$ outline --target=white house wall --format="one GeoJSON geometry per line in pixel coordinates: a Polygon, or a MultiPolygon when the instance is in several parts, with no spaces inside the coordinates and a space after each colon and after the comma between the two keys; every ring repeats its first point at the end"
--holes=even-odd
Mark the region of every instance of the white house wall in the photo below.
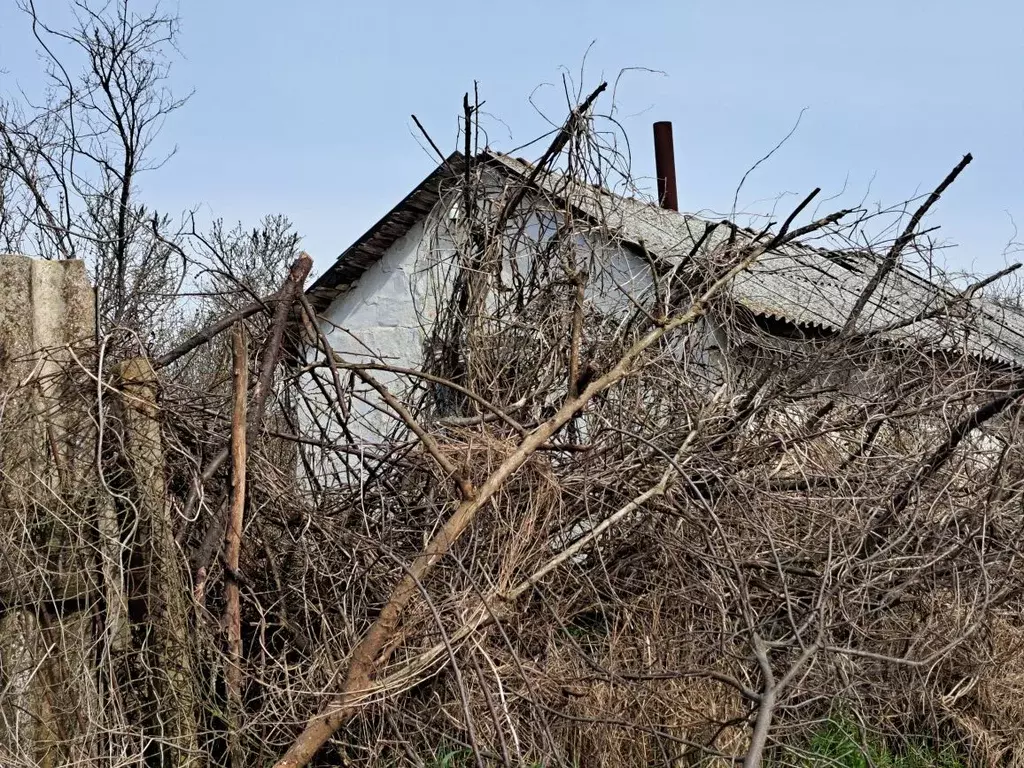
{"type": "MultiPolygon", "coordinates": [[[[347,363],[379,362],[401,368],[418,369],[422,364],[425,337],[434,314],[430,300],[440,276],[448,273],[447,266],[440,266],[451,253],[428,254],[425,221],[420,221],[388,249],[380,260],[370,267],[348,291],[336,299],[322,314],[322,328],[336,355],[347,363]]],[[[650,307],[653,278],[648,262],[631,251],[598,235],[580,239],[581,261],[592,250],[600,267],[591,272],[585,296],[587,303],[611,319],[620,314],[624,323],[636,310],[635,302],[650,307]]],[[[398,426],[394,418],[380,413],[387,408],[375,393],[357,380],[356,391],[362,399],[353,401],[349,430],[356,450],[379,444],[383,435],[398,426]]],[[[373,375],[400,398],[415,382],[413,378],[384,371],[374,371],[373,375]]],[[[332,440],[347,440],[336,427],[329,433],[332,440]]],[[[707,344],[687,345],[691,351],[707,344]]],[[[607,326],[603,331],[614,333],[617,329],[607,326]]],[[[524,257],[534,249],[523,248],[524,257]]],[[[323,398],[314,392],[314,400],[323,398]]]]}
{"type": "Polygon", "coordinates": [[[324,330],[335,352],[353,362],[367,361],[373,357],[368,350],[385,356],[385,362],[400,367],[415,367],[420,363],[422,352],[422,328],[416,309],[423,304],[424,279],[416,275],[418,250],[423,237],[424,227],[421,221],[387,250],[383,257],[366,271],[352,288],[330,305],[324,313],[324,330]]]}
{"type": "MultiPolygon", "coordinates": [[[[389,248],[382,257],[365,272],[354,285],[321,313],[321,327],[337,357],[346,363],[373,363],[400,368],[417,368],[421,365],[425,325],[429,324],[429,302],[425,301],[426,280],[423,276],[420,250],[424,233],[424,222],[419,222],[389,248]]],[[[334,418],[322,417],[320,421],[330,423],[328,439],[342,443],[351,452],[347,455],[332,456],[317,452],[314,458],[322,470],[337,472],[356,469],[361,463],[358,453],[381,443],[382,435],[395,429],[398,425],[394,418],[381,412],[388,409],[377,393],[356,378],[348,426],[349,436],[343,435],[334,418]]],[[[382,370],[372,370],[371,375],[401,398],[411,382],[408,377],[382,370]]],[[[322,396],[307,380],[302,388],[323,415],[327,412],[322,396]]],[[[307,433],[313,427],[306,413],[307,433]]],[[[326,388],[333,392],[333,384],[326,388]]],[[[322,370],[323,379],[329,380],[322,370]]]]}

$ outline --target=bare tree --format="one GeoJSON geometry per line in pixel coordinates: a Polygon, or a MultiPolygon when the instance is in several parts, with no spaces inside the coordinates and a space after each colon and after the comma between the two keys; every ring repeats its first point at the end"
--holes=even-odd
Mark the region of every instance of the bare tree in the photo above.
{"type": "Polygon", "coordinates": [[[20,6],[44,62],[47,82],[43,104],[36,106],[28,99],[0,102],[0,235],[4,251],[29,252],[51,258],[83,258],[90,264],[98,289],[98,314],[105,328],[129,331],[147,349],[165,348],[240,296],[250,302],[274,291],[295,255],[299,239],[284,216],[268,216],[253,230],[227,229],[216,219],[205,234],[196,227],[194,214],[184,217],[189,229],[143,202],[141,182],[171,159],[174,149],[161,149],[160,134],[166,122],[189,98],[173,94],[168,81],[176,52],[179,19],[156,3],[74,1],[68,4],[73,22],[68,28],[53,26],[32,0],[21,0],[20,6]]]}
{"type": "Polygon", "coordinates": [[[45,101],[41,106],[6,104],[0,113],[0,133],[6,145],[7,168],[20,182],[26,241],[39,252],[57,258],[89,258],[100,289],[100,315],[106,322],[139,330],[139,318],[156,316],[173,300],[184,269],[174,247],[164,240],[171,220],[139,202],[139,178],[168,159],[154,154],[156,137],[166,118],[186,102],[172,94],[166,83],[179,22],[156,6],[140,12],[126,0],[110,3],[73,2],[70,6],[75,23],[65,30],[49,25],[32,0],[26,0],[21,4],[44,59],[48,80],[45,101]]]}

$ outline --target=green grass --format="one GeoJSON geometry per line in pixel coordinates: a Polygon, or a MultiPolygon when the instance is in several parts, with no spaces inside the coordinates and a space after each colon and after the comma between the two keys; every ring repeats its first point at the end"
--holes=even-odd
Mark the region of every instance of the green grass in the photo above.
{"type": "Polygon", "coordinates": [[[801,749],[790,749],[784,760],[779,761],[776,765],[800,766],[800,768],[816,768],[820,766],[832,766],[836,768],[967,768],[967,764],[953,746],[933,747],[924,740],[911,740],[895,748],[883,739],[870,736],[863,742],[857,725],[844,718],[833,718],[814,732],[807,745],[801,749]]]}
{"type": "Polygon", "coordinates": [[[465,748],[460,748],[452,749],[442,748],[435,752],[431,759],[426,762],[427,768],[462,768],[465,766],[475,765],[472,750],[465,748]]]}
{"type": "MultiPolygon", "coordinates": [[[[968,763],[954,746],[934,746],[926,739],[910,739],[894,744],[879,736],[868,734],[865,742],[857,725],[850,717],[835,715],[814,731],[808,740],[798,748],[791,747],[765,761],[767,768],[968,768],[968,763]]],[[[472,750],[462,747],[441,747],[426,762],[427,768],[476,768],[472,750]]],[[[547,768],[543,762],[524,763],[523,768],[547,768]]]]}
{"type": "MultiPolygon", "coordinates": [[[[425,762],[427,768],[476,768],[476,762],[470,749],[466,748],[442,748],[434,752],[433,756],[425,762]]],[[[545,764],[540,762],[523,763],[523,768],[548,768],[545,764]]]]}

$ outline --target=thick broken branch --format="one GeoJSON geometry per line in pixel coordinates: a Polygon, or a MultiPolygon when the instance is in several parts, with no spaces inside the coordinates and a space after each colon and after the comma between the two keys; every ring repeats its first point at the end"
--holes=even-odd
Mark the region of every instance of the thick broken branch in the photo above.
{"type": "Polygon", "coordinates": [[[955,180],[972,160],[972,156],[969,152],[962,159],[916,211],[905,229],[893,244],[856,302],[847,319],[841,332],[842,337],[852,333],[861,314],[881,283],[896,266],[903,251],[917,236],[917,229],[923,217],[939,199],[941,195],[955,180]]]}

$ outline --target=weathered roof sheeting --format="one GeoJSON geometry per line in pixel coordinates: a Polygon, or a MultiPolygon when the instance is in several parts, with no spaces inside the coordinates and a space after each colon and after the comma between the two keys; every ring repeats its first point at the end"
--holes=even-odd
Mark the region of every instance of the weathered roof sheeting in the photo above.
{"type": "MultiPolygon", "coordinates": [[[[899,266],[881,283],[858,321],[858,331],[897,341],[919,341],[1005,364],[1024,365],[1024,312],[979,298],[966,302],[948,288],[899,266]],[[938,310],[949,305],[950,309],[937,316],[907,323],[925,310],[938,310]]],[[[867,251],[830,251],[794,243],[762,256],[751,269],[737,278],[731,288],[733,300],[753,312],[796,325],[837,332],[843,325],[880,263],[881,256],[867,251]]],[[[711,222],[698,216],[675,212],[588,184],[568,183],[560,173],[547,173],[537,179],[538,188],[609,227],[614,236],[663,260],[687,256],[711,222]]],[[[324,307],[338,296],[439,201],[441,181],[464,169],[463,157],[456,152],[374,227],[350,247],[309,291],[318,307],[324,307]]],[[[523,182],[533,169],[528,163],[500,154],[486,151],[480,159],[523,182]]],[[[706,244],[710,248],[727,236],[727,227],[719,227],[706,244]]]]}
{"type": "MultiPolygon", "coordinates": [[[[990,360],[1017,365],[1024,365],[1024,312],[983,299],[962,301],[959,294],[900,265],[879,285],[857,323],[859,333],[875,333],[894,341],[918,340],[990,360]],[[928,310],[950,309],[938,316],[906,324],[928,310]]],[[[882,261],[880,255],[866,251],[830,251],[794,243],[763,255],[749,270],[736,278],[731,289],[733,299],[753,312],[790,323],[830,331],[841,329],[882,261]]],[[[607,222],[623,241],[644,248],[657,258],[672,259],[688,255],[711,222],[702,218],[665,209],[631,197],[616,195],[590,185],[576,184],[568,194],[570,204],[590,216],[607,222]]],[[[490,154],[492,160],[522,179],[531,169],[530,165],[504,155],[490,154]]],[[[538,184],[566,196],[564,178],[556,173],[539,178],[538,184]]],[[[719,227],[706,243],[709,248],[728,237],[728,227],[719,227]]]]}

